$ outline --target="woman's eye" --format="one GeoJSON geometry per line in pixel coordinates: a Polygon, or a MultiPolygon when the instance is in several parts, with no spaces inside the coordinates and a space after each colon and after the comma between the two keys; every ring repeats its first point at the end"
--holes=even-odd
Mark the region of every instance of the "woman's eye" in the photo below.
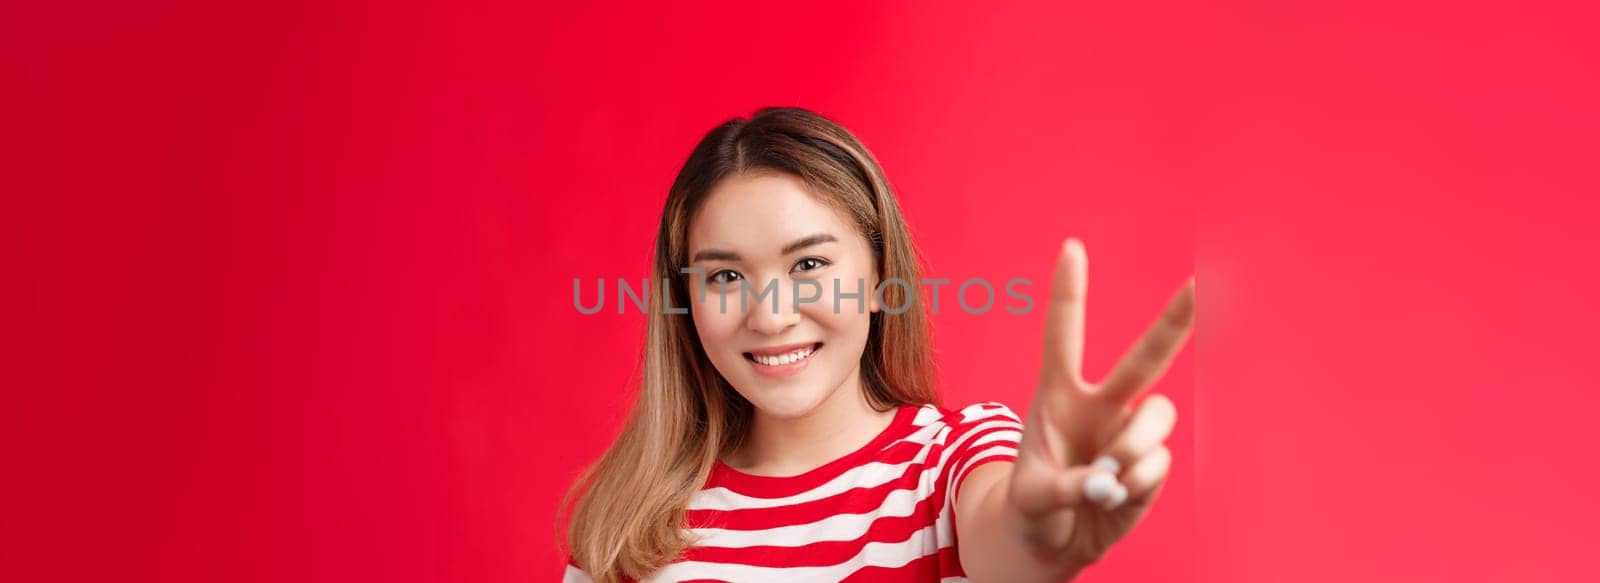
{"type": "Polygon", "coordinates": [[[795,266],[795,270],[800,271],[810,271],[821,268],[828,265],[828,262],[819,258],[811,257],[800,260],[795,266]]]}
{"type": "Polygon", "coordinates": [[[713,273],[708,277],[708,281],[715,284],[726,284],[738,280],[741,276],[735,271],[723,269],[713,273]]]}

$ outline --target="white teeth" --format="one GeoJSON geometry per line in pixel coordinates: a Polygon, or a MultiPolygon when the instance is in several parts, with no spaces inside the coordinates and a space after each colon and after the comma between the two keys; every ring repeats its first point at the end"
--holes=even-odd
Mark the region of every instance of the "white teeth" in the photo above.
{"type": "Polygon", "coordinates": [[[814,348],[808,347],[783,355],[775,356],[752,355],[753,359],[760,364],[768,366],[780,366],[790,364],[806,358],[812,354],[814,348]]]}

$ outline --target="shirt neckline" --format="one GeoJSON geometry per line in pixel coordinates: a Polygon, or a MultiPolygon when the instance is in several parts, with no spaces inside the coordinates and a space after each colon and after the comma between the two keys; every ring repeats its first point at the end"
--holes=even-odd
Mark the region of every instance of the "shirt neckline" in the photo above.
{"type": "Polygon", "coordinates": [[[771,476],[751,474],[736,469],[717,459],[712,469],[712,483],[738,485],[771,485],[818,481],[830,477],[858,464],[863,459],[876,453],[903,433],[905,428],[912,424],[921,406],[909,404],[899,405],[895,416],[889,425],[866,444],[847,454],[800,474],[785,476],[771,476]]]}

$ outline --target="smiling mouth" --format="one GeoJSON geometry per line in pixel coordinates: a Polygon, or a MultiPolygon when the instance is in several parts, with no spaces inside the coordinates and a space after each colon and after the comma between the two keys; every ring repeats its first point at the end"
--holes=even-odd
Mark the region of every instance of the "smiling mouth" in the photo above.
{"type": "Polygon", "coordinates": [[[749,352],[742,353],[745,359],[758,365],[769,367],[782,367],[805,361],[815,354],[824,344],[819,342],[812,345],[777,355],[759,355],[749,352]]]}

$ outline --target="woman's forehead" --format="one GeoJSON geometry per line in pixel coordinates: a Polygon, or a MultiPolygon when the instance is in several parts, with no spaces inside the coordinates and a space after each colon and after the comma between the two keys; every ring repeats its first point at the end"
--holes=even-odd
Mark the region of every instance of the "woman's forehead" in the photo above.
{"type": "Polygon", "coordinates": [[[735,175],[721,181],[711,191],[694,216],[689,229],[689,248],[691,253],[701,248],[713,248],[753,254],[777,254],[782,247],[792,241],[817,234],[830,234],[842,241],[855,235],[855,231],[834,208],[819,200],[799,178],[783,174],[764,173],[735,175]]]}

